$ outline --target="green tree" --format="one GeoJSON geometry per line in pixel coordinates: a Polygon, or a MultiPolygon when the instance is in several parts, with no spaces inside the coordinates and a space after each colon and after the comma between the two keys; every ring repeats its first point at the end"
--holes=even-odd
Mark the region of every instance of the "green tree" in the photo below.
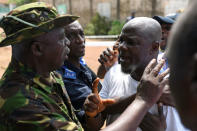
{"type": "Polygon", "coordinates": [[[111,25],[111,21],[106,18],[107,17],[101,16],[97,13],[92,19],[90,23],[86,26],[85,30],[84,30],[86,35],[107,35],[109,30],[110,30],[111,25]]]}
{"type": "Polygon", "coordinates": [[[92,23],[91,23],[87,24],[87,25],[84,30],[85,35],[95,35],[95,31],[94,26],[92,23]]]}
{"type": "Polygon", "coordinates": [[[119,35],[120,34],[123,27],[125,23],[123,22],[118,21],[120,20],[114,20],[116,21],[112,21],[111,28],[108,33],[108,35],[119,35]]]}

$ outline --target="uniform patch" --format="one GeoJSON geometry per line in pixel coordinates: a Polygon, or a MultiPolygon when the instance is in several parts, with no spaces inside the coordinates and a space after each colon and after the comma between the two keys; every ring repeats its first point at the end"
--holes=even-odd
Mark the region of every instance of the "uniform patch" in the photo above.
{"type": "Polygon", "coordinates": [[[72,79],[76,79],[76,72],[73,71],[66,68],[65,67],[65,72],[64,77],[67,78],[72,79]]]}

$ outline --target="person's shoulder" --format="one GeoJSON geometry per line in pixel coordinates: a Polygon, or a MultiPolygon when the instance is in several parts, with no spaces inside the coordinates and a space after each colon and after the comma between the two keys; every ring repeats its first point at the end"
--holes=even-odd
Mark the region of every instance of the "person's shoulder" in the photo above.
{"type": "Polygon", "coordinates": [[[121,70],[121,66],[117,61],[109,70],[108,72],[114,72],[115,74],[115,72],[119,73],[121,70]]]}
{"type": "Polygon", "coordinates": [[[111,78],[111,76],[119,78],[124,76],[127,75],[123,73],[121,69],[121,65],[117,63],[115,64],[114,64],[106,74],[107,76],[108,74],[111,78]]]}
{"type": "Polygon", "coordinates": [[[93,79],[97,79],[95,78],[97,77],[94,71],[86,64],[87,65],[84,65],[87,70],[91,75],[93,78],[93,79]]]}
{"type": "Polygon", "coordinates": [[[8,80],[6,79],[2,81],[0,88],[0,114],[2,114],[2,116],[6,114],[10,114],[11,113],[15,110],[25,106],[28,104],[29,98],[31,95],[30,90],[30,86],[31,85],[27,84],[21,80],[22,81],[11,79],[8,80]]]}
{"type": "Polygon", "coordinates": [[[118,64],[113,65],[110,69],[106,74],[104,78],[104,82],[106,82],[110,84],[111,85],[115,84],[116,82],[116,84],[121,83],[122,83],[122,81],[126,80],[124,79],[127,75],[128,74],[124,74],[121,70],[121,65],[117,63],[118,64]]]}
{"type": "Polygon", "coordinates": [[[0,89],[2,90],[4,89],[9,90],[13,90],[15,88],[25,87],[28,82],[27,79],[26,79],[19,74],[15,72],[9,73],[6,72],[3,76],[0,81],[0,89]]]}

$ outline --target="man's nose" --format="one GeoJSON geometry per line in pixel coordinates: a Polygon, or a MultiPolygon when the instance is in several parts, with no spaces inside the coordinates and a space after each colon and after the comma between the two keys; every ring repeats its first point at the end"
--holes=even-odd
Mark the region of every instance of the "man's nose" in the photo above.
{"type": "Polygon", "coordinates": [[[85,42],[85,38],[79,35],[78,35],[77,39],[77,43],[84,43],[85,42]]]}

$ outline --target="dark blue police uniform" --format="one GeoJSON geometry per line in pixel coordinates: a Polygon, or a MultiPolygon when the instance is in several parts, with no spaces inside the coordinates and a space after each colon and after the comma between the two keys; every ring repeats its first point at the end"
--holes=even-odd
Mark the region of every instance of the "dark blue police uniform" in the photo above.
{"type": "MultiPolygon", "coordinates": [[[[95,74],[85,63],[81,61],[80,64],[80,69],[76,67],[67,61],[65,61],[64,65],[58,71],[62,76],[65,86],[71,100],[73,106],[76,110],[76,113],[78,118],[82,124],[85,122],[85,113],[83,109],[83,105],[85,100],[87,97],[92,91],[91,89],[93,81],[95,80],[97,76],[95,74]]],[[[99,91],[101,87],[101,84],[99,84],[99,91]]]]}

